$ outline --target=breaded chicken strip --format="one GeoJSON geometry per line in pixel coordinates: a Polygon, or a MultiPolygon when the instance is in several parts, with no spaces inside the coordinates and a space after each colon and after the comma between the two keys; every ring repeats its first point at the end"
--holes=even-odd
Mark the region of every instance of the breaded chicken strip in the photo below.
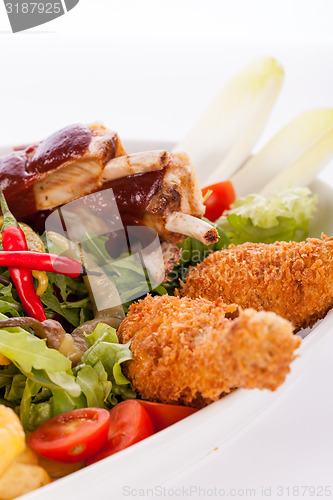
{"type": "Polygon", "coordinates": [[[296,330],[312,325],[326,314],[333,304],[333,239],[322,235],[322,239],[309,239],[302,243],[290,242],[277,242],[273,244],[262,244],[248,243],[236,246],[211,254],[198,266],[190,269],[185,283],[180,290],[180,295],[194,298],[201,297],[213,301],[221,297],[226,304],[235,303],[244,308],[253,308],[258,311],[263,310],[272,311],[291,322],[296,330]]]}
{"type": "Polygon", "coordinates": [[[235,305],[225,305],[220,298],[215,303],[202,299],[177,298],[165,295],[161,297],[147,296],[144,300],[132,305],[128,316],[122,323],[118,331],[120,342],[125,343],[131,340],[131,349],[135,359],[126,363],[125,372],[132,382],[133,387],[143,399],[167,403],[176,403],[196,407],[201,407],[218,399],[224,394],[237,387],[275,390],[284,380],[290,370],[289,365],[295,357],[293,353],[300,343],[300,338],[292,334],[292,324],[272,313],[257,312],[252,309],[242,310],[235,305]]]}

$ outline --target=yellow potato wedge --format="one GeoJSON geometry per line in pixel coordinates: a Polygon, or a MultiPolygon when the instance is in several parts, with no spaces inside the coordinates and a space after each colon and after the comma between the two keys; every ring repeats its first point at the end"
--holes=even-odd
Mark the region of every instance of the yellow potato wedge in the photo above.
{"type": "Polygon", "coordinates": [[[6,471],[20,454],[24,451],[25,445],[25,434],[21,423],[18,417],[14,411],[6,406],[0,405],[0,478],[6,471]]]}
{"type": "Polygon", "coordinates": [[[30,465],[39,465],[38,460],[38,456],[36,452],[28,445],[27,445],[24,450],[22,454],[15,460],[15,463],[22,463],[30,465]]]}
{"type": "Polygon", "coordinates": [[[45,469],[53,480],[58,479],[74,472],[84,467],[85,463],[84,462],[72,463],[64,463],[47,459],[39,455],[38,460],[39,465],[45,469]]]}
{"type": "Polygon", "coordinates": [[[11,500],[47,484],[51,482],[51,479],[47,472],[41,467],[37,465],[31,465],[18,462],[14,462],[0,479],[0,500],[11,500]]]}

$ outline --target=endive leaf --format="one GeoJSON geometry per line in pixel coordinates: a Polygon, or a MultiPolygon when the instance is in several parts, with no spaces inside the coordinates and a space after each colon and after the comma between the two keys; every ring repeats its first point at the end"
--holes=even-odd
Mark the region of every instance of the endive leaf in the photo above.
{"type": "Polygon", "coordinates": [[[229,81],[215,99],[199,121],[182,142],[175,147],[174,151],[184,151],[190,156],[201,184],[206,185],[228,178],[239,168],[248,157],[265,124],[280,90],[283,78],[283,71],[279,64],[271,57],[262,57],[251,64],[229,81]]]}
{"type": "Polygon", "coordinates": [[[297,187],[308,186],[316,178],[318,174],[329,162],[333,157],[333,125],[332,128],[328,131],[299,158],[291,165],[280,173],[267,184],[261,192],[266,197],[270,196],[275,192],[287,186],[297,187]]]}
{"type": "Polygon", "coordinates": [[[320,108],[307,111],[303,113],[288,124],[256,155],[251,158],[231,179],[236,191],[237,196],[244,196],[250,193],[258,192],[266,197],[272,195],[276,190],[285,189],[289,187],[300,187],[309,185],[319,172],[327,163],[333,155],[333,109],[324,109],[320,108]]]}

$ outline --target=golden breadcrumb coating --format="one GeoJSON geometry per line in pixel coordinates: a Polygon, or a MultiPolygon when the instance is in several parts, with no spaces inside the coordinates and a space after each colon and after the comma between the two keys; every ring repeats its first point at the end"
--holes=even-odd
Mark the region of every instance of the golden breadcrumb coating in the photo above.
{"type": "Polygon", "coordinates": [[[248,243],[236,246],[211,254],[198,266],[190,269],[186,281],[179,290],[180,295],[195,298],[201,297],[213,301],[221,297],[225,303],[236,303],[244,308],[253,308],[257,311],[261,310],[272,311],[291,322],[296,330],[312,325],[326,314],[333,304],[333,239],[322,235],[322,239],[308,239],[304,242],[277,242],[273,244],[262,244],[248,243]]]}
{"type": "Polygon", "coordinates": [[[235,305],[225,305],[220,298],[215,302],[200,299],[178,298],[165,295],[161,297],[148,297],[131,306],[128,316],[122,323],[118,331],[120,342],[125,343],[131,340],[131,350],[135,359],[126,363],[125,372],[132,382],[133,388],[144,399],[160,402],[184,404],[189,406],[200,407],[218,399],[224,394],[237,387],[275,390],[284,380],[290,370],[289,366],[295,356],[293,352],[300,345],[300,338],[292,334],[292,324],[273,313],[257,312],[252,309],[242,310],[235,305]]]}

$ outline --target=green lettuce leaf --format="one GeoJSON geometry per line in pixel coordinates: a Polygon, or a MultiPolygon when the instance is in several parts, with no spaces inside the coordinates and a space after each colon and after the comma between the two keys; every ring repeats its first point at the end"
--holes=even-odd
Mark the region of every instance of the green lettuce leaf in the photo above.
{"type": "Polygon", "coordinates": [[[24,424],[24,428],[29,431],[32,431],[58,413],[53,412],[53,405],[49,402],[40,402],[42,403],[31,404],[28,406],[25,412],[21,411],[21,418],[24,424]]]}
{"type": "Polygon", "coordinates": [[[23,374],[19,373],[19,374],[12,376],[12,380],[10,385],[6,385],[5,395],[5,399],[11,402],[18,402],[22,399],[26,383],[26,378],[23,374]]]}
{"type": "Polygon", "coordinates": [[[128,378],[121,374],[120,365],[123,362],[133,359],[133,355],[129,349],[129,344],[118,344],[101,341],[99,341],[90,348],[83,356],[80,366],[87,365],[93,366],[100,361],[103,365],[107,373],[110,380],[114,379],[118,385],[129,384],[128,378]]]}
{"type": "Polygon", "coordinates": [[[101,322],[95,329],[94,332],[86,337],[89,348],[84,354],[79,365],[75,369],[78,382],[87,398],[92,398],[91,392],[94,385],[99,388],[97,392],[95,388],[99,406],[102,402],[113,405],[118,402],[116,396],[125,399],[133,398],[137,395],[130,389],[130,381],[122,374],[121,364],[126,361],[133,359],[133,355],[129,348],[129,344],[119,344],[115,329],[101,322]],[[93,375],[92,369],[97,374],[93,375]],[[95,379],[95,384],[91,383],[95,379]]]}
{"type": "Polygon", "coordinates": [[[110,326],[104,323],[99,323],[93,332],[85,337],[86,342],[88,347],[90,347],[98,341],[103,341],[111,343],[119,343],[118,336],[117,338],[116,330],[110,326]]]}
{"type": "MultiPolygon", "coordinates": [[[[71,361],[57,351],[47,347],[45,341],[36,337],[19,327],[0,329],[0,353],[4,355],[11,360],[13,364],[1,370],[0,375],[0,387],[2,387],[2,397],[6,404],[15,403],[19,408],[19,413],[23,426],[32,431],[35,422],[41,423],[42,417],[48,418],[56,414],[57,410],[53,403],[59,393],[67,394],[65,398],[73,398],[77,400],[81,395],[81,387],[76,381],[71,370],[71,361]]],[[[85,397],[79,401],[84,406],[86,402],[85,397]]]]}
{"type": "Polygon", "coordinates": [[[89,365],[85,365],[79,370],[77,377],[77,381],[86,397],[87,401],[87,406],[96,407],[105,407],[105,402],[111,390],[112,384],[111,382],[107,380],[107,375],[104,369],[103,369],[105,376],[103,381],[100,380],[99,376],[102,372],[95,369],[96,364],[94,367],[89,365]]]}
{"type": "Polygon", "coordinates": [[[46,345],[45,341],[37,338],[20,328],[11,328],[7,330],[3,329],[0,330],[0,353],[10,359],[24,374],[31,372],[32,368],[39,369],[43,369],[49,372],[67,371],[71,369],[71,361],[54,349],[49,349],[46,345]]]}
{"type": "Polygon", "coordinates": [[[76,382],[71,372],[67,373],[63,371],[52,372],[43,370],[32,370],[31,374],[28,375],[28,378],[30,378],[41,385],[40,386],[50,389],[52,392],[56,391],[61,390],[73,397],[79,397],[81,393],[80,386],[76,382]]]}
{"type": "Polygon", "coordinates": [[[21,400],[19,414],[22,424],[25,429],[28,429],[30,418],[31,420],[31,413],[33,409],[32,404],[32,398],[37,395],[40,390],[41,386],[36,382],[27,378],[25,386],[21,400]]]}
{"type": "Polygon", "coordinates": [[[74,409],[83,408],[87,407],[87,401],[83,393],[78,397],[74,397],[69,394],[65,391],[58,391],[52,391],[52,397],[49,401],[52,406],[53,415],[57,415],[74,409]]]}

